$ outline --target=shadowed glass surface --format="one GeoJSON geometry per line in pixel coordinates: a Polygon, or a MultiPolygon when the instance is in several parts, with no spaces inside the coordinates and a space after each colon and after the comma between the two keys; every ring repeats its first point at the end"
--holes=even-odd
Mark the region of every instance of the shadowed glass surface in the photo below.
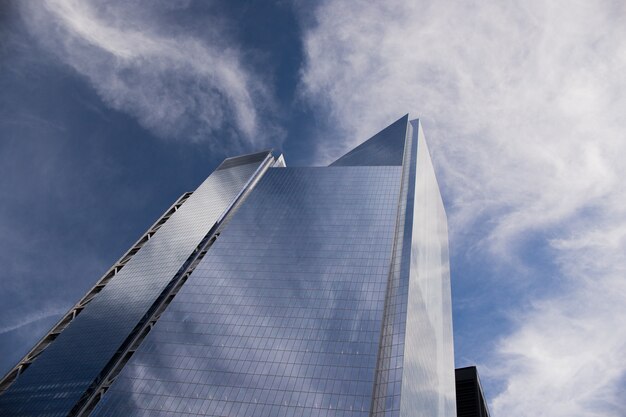
{"type": "Polygon", "coordinates": [[[331,164],[330,166],[401,166],[403,163],[403,159],[408,120],[408,114],[407,114],[349,152],[331,164]]]}
{"type": "Polygon", "coordinates": [[[391,258],[402,167],[375,167],[279,168],[269,170],[214,244],[94,411],[95,416],[191,415],[224,416],[369,416],[387,280],[391,258]]]}
{"type": "Polygon", "coordinates": [[[268,152],[255,155],[254,162],[242,165],[233,164],[232,168],[217,171],[207,178],[191,196],[91,302],[86,306],[84,310],[34,362],[0,398],[0,415],[23,416],[66,416],[104,367],[212,226],[229,206],[260,165],[268,152]]]}

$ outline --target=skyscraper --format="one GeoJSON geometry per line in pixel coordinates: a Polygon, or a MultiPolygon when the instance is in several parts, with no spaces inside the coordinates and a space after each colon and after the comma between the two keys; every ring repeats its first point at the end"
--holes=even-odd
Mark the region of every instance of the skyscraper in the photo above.
{"type": "Polygon", "coordinates": [[[407,114],[327,167],[286,167],[283,157],[268,151],[226,159],[193,193],[185,193],[30,353],[0,383],[0,415],[27,416],[346,416],[455,416],[455,394],[446,217],[419,120],[410,121],[407,114]]]}

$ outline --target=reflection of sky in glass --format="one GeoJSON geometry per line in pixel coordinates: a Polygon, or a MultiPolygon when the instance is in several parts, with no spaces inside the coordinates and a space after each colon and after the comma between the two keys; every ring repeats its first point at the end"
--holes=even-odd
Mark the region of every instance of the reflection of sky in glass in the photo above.
{"type": "Polygon", "coordinates": [[[425,415],[447,417],[456,416],[451,308],[447,226],[446,216],[423,133],[418,123],[413,121],[413,137],[417,142],[417,165],[415,179],[415,203],[412,214],[413,220],[411,240],[409,289],[406,317],[406,330],[402,381],[401,416],[414,416],[414,410],[418,409],[425,415]]]}
{"type": "Polygon", "coordinates": [[[352,150],[331,164],[330,166],[399,166],[403,164],[403,158],[408,122],[408,114],[401,118],[352,150]]]}
{"type": "MultiPolygon", "coordinates": [[[[400,407],[402,374],[406,321],[406,312],[408,289],[409,261],[411,246],[404,243],[411,241],[412,213],[416,165],[415,160],[416,144],[413,139],[401,142],[405,145],[402,178],[402,182],[395,233],[395,243],[388,284],[382,330],[373,397],[372,417],[398,417],[400,413],[400,407]]],[[[406,118],[405,116],[403,125],[406,130],[406,118]]]]}
{"type": "Polygon", "coordinates": [[[260,165],[267,153],[244,156],[244,165],[237,165],[239,158],[230,160],[231,168],[218,170],[206,179],[203,183],[177,211],[88,305],[0,398],[0,415],[31,415],[66,416],[117,350],[209,230],[241,190],[260,165]]]}
{"type": "Polygon", "coordinates": [[[257,416],[325,415],[364,416],[369,415],[385,294],[391,255],[400,181],[401,167],[374,167],[291,168],[270,169],[201,262],[95,410],[94,415],[179,415],[183,414],[257,416]]]}

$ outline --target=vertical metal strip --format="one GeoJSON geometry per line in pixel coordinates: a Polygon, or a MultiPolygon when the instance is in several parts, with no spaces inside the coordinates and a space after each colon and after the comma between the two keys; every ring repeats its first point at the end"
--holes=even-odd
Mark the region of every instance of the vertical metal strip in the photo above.
{"type": "Polygon", "coordinates": [[[392,259],[389,272],[383,317],[370,415],[378,417],[398,416],[402,373],[402,356],[403,352],[406,308],[408,289],[408,265],[406,265],[410,251],[412,216],[414,188],[416,144],[413,139],[412,126],[407,122],[400,194],[399,198],[392,259]]]}

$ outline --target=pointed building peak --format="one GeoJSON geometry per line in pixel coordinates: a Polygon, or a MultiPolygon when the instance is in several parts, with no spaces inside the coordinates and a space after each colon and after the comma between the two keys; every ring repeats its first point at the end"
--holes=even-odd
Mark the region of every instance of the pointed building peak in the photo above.
{"type": "Polygon", "coordinates": [[[335,161],[329,166],[400,166],[403,162],[404,147],[405,143],[409,119],[409,115],[407,114],[402,117],[346,154],[335,161]]]}

